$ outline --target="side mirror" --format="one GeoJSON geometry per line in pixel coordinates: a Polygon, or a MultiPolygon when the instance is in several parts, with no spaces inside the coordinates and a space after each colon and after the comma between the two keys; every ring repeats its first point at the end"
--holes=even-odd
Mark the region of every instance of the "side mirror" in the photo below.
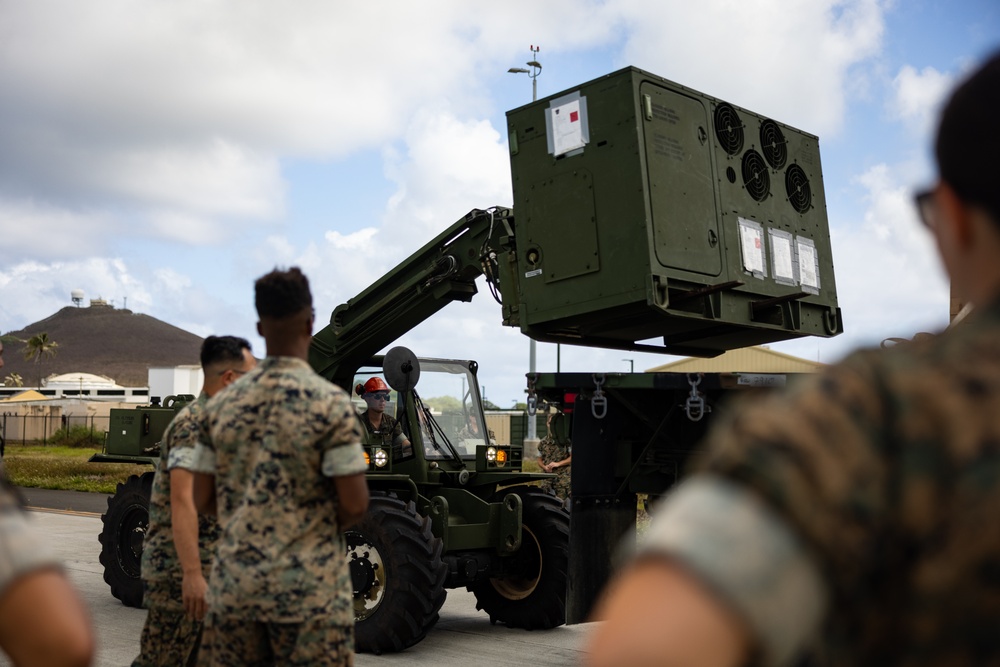
{"type": "Polygon", "coordinates": [[[408,392],[415,388],[418,382],[420,374],[420,368],[419,361],[409,349],[398,345],[388,351],[383,360],[383,372],[388,385],[398,392],[408,392]]]}

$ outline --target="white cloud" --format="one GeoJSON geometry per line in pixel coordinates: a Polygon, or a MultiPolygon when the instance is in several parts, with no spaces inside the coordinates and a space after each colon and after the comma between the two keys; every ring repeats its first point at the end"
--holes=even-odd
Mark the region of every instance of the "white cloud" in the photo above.
{"type": "Polygon", "coordinates": [[[473,208],[484,208],[494,205],[510,205],[512,197],[509,164],[505,138],[487,121],[463,121],[448,113],[419,113],[407,129],[405,137],[405,154],[389,150],[386,155],[387,176],[397,185],[397,190],[389,200],[384,226],[390,238],[414,244],[413,250],[427,242],[473,208]]]}
{"type": "Polygon", "coordinates": [[[46,202],[29,199],[7,199],[0,197],[0,268],[29,257],[45,260],[60,259],[104,252],[108,245],[108,236],[115,227],[113,220],[105,213],[84,210],[75,211],[51,205],[46,202]]]}
{"type": "Polygon", "coordinates": [[[16,200],[40,200],[53,209],[96,211],[121,238],[137,235],[212,244],[235,237],[233,220],[275,221],[283,212],[285,191],[279,164],[287,158],[341,159],[363,148],[379,147],[400,138],[429,104],[457,108],[480,117],[495,111],[477,73],[518,59],[526,50],[527,38],[511,41],[528,30],[554,48],[577,48],[608,40],[613,23],[603,2],[559,0],[541,6],[523,1],[471,9],[461,0],[441,0],[385,6],[369,3],[337,4],[309,1],[286,7],[253,0],[208,3],[193,1],[138,5],[120,0],[96,0],[86,6],[39,0],[33,3],[0,3],[0,91],[0,194],[16,200]]]}
{"type": "Polygon", "coordinates": [[[932,124],[937,117],[939,109],[952,85],[954,80],[950,74],[940,72],[931,66],[919,71],[908,65],[901,68],[892,83],[892,97],[888,102],[890,112],[893,116],[906,122],[923,135],[929,135],[932,124]]]}
{"type": "Polygon", "coordinates": [[[5,296],[0,307],[0,331],[15,330],[48,316],[62,308],[71,305],[70,292],[75,289],[83,289],[87,299],[102,298],[122,308],[128,298],[128,309],[143,312],[152,304],[152,294],[145,282],[133,275],[126,263],[118,259],[89,258],[80,260],[47,263],[37,262],[22,262],[0,270],[0,288],[5,296]]]}
{"type": "Polygon", "coordinates": [[[627,18],[630,34],[624,50],[625,61],[681,83],[695,82],[698,90],[821,136],[837,132],[842,128],[852,68],[879,52],[884,30],[884,3],[876,0],[760,0],[753,2],[648,3],[641,0],[620,0],[616,4],[627,18]]]}
{"type": "MultiPolygon", "coordinates": [[[[482,75],[521,61],[531,41],[545,45],[546,54],[623,42],[624,58],[774,116],[816,132],[838,124],[845,71],[877,48],[882,29],[880,4],[874,0],[854,0],[792,3],[670,2],[651,7],[636,0],[556,0],[540,5],[523,0],[471,9],[461,0],[402,3],[388,11],[376,4],[333,5],[315,1],[282,7],[259,1],[138,5],[120,0],[96,0],[85,7],[39,0],[0,5],[4,55],[0,62],[0,145],[0,197],[42,201],[54,209],[95,211],[120,238],[136,236],[215,244],[231,240],[249,221],[277,226],[285,209],[282,161],[297,158],[342,159],[359,150],[405,141],[410,154],[402,161],[421,160],[428,172],[403,176],[404,165],[390,165],[390,178],[401,183],[413,177],[451,184],[450,170],[484,159],[464,185],[477,206],[510,197],[501,137],[480,118],[496,112],[482,75]],[[711,25],[712,43],[691,25],[711,25]],[[491,144],[488,154],[472,155],[482,144],[491,144]],[[439,161],[417,152],[440,153],[439,161]]],[[[412,199],[408,212],[422,223],[437,224],[437,211],[412,199]]],[[[456,191],[449,199],[457,205],[465,193],[456,191]]]]}
{"type": "Polygon", "coordinates": [[[238,216],[245,218],[272,217],[280,211],[275,204],[281,200],[283,189],[276,159],[272,156],[257,155],[245,148],[220,139],[212,139],[191,149],[174,146],[117,154],[101,178],[114,187],[123,196],[155,206],[171,205],[182,209],[201,212],[208,215],[238,216]]]}
{"type": "Polygon", "coordinates": [[[363,249],[369,244],[377,233],[377,229],[372,227],[368,227],[351,234],[342,234],[337,231],[328,231],[324,237],[329,244],[334,248],[339,249],[350,250],[363,249]]]}
{"type": "Polygon", "coordinates": [[[948,285],[937,257],[931,235],[922,227],[917,219],[909,188],[899,183],[891,167],[879,163],[855,179],[866,190],[864,224],[851,229],[846,225],[834,225],[832,237],[840,303],[844,313],[846,334],[836,343],[843,348],[876,343],[890,336],[909,337],[918,331],[942,328],[948,321],[948,285]]]}

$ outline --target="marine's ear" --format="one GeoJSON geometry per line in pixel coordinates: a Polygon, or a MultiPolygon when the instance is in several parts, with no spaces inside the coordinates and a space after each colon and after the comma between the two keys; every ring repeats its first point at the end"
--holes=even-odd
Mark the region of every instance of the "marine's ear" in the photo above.
{"type": "Polygon", "coordinates": [[[941,181],[938,187],[937,195],[940,212],[936,225],[942,227],[936,231],[942,234],[947,234],[953,243],[951,244],[956,250],[967,251],[975,242],[975,231],[973,227],[970,206],[962,200],[952,187],[947,182],[941,181]]]}

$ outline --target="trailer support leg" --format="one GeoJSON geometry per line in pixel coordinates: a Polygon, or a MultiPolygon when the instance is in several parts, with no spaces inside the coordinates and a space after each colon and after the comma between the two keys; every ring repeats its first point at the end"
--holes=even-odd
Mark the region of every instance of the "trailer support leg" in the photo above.
{"type": "Polygon", "coordinates": [[[619,483],[615,476],[616,445],[620,434],[623,411],[617,401],[610,400],[603,418],[594,417],[589,400],[578,397],[574,408],[572,436],[573,449],[569,575],[569,586],[567,598],[567,623],[572,624],[588,621],[593,606],[612,573],[612,556],[626,536],[635,537],[636,497],[634,493],[619,493],[619,483]]]}

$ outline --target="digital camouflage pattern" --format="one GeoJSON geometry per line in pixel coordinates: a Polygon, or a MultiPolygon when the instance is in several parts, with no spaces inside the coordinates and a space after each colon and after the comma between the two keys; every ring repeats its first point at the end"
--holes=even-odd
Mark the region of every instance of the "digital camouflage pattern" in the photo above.
{"type": "Polygon", "coordinates": [[[177,613],[154,606],[149,609],[146,622],[142,631],[140,644],[141,650],[140,656],[133,661],[132,667],[176,667],[181,666],[192,667],[198,663],[199,659],[204,657],[198,649],[202,637],[203,623],[187,617],[184,613],[177,613]]]}
{"type": "MultiPolygon", "coordinates": [[[[183,613],[182,592],[182,568],[174,545],[170,504],[171,487],[169,475],[171,452],[176,460],[180,449],[189,449],[192,454],[198,439],[199,422],[207,397],[203,392],[197,399],[180,410],[164,432],[150,497],[148,529],[144,538],[141,571],[144,587],[144,606],[183,613]]],[[[218,526],[214,517],[199,514],[199,548],[203,574],[208,580],[215,546],[218,537],[218,526]]]]}
{"type": "MultiPolygon", "coordinates": [[[[538,450],[539,457],[546,464],[562,461],[569,457],[571,452],[571,442],[560,442],[550,433],[539,441],[538,450]]],[[[567,499],[570,495],[571,465],[566,465],[555,469],[554,473],[556,477],[548,479],[543,482],[542,487],[552,491],[562,499],[567,499]]]]}
{"type": "Polygon", "coordinates": [[[249,622],[232,618],[212,616],[208,622],[209,628],[204,641],[211,655],[210,664],[214,667],[270,667],[274,665],[293,667],[351,667],[354,663],[354,639],[353,626],[333,626],[325,619],[315,619],[302,623],[271,623],[249,622]],[[267,637],[269,641],[261,642],[259,637],[267,637]]]}
{"type": "Polygon", "coordinates": [[[713,429],[695,469],[722,474],[757,491],[801,536],[826,579],[831,599],[817,654],[820,665],[947,665],[957,667],[1000,663],[1000,529],[996,518],[1000,515],[1000,304],[993,304],[937,337],[899,345],[888,351],[863,351],[792,387],[790,392],[766,395],[728,413],[713,429]]]}
{"type": "Polygon", "coordinates": [[[368,409],[360,414],[360,419],[365,428],[365,435],[364,444],[368,446],[381,446],[392,454],[393,460],[412,455],[412,444],[404,448],[403,444],[407,439],[399,422],[387,413],[383,413],[379,428],[375,429],[368,418],[368,409]]]}
{"type": "Polygon", "coordinates": [[[335,482],[321,471],[324,465],[332,476],[360,474],[367,470],[361,445],[361,428],[347,393],[316,374],[304,360],[288,357],[267,357],[252,371],[205,404],[193,469],[215,475],[220,536],[209,589],[209,605],[213,618],[285,623],[298,623],[320,619],[337,626],[352,626],[354,618],[351,581],[345,555],[345,543],[336,517],[337,501],[335,482]]]}

